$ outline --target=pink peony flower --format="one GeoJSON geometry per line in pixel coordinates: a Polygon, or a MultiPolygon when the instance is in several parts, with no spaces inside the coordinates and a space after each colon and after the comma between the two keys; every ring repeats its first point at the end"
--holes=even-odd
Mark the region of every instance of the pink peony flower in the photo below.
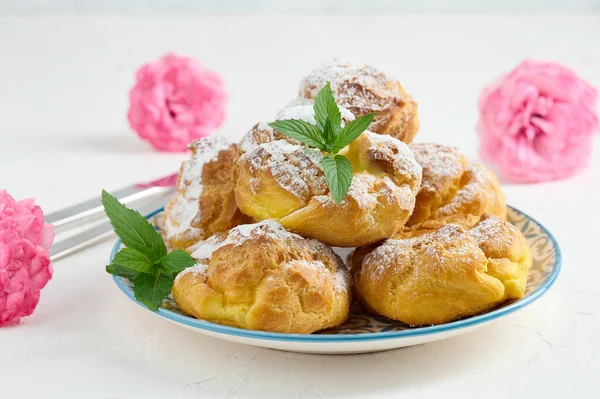
{"type": "Polygon", "coordinates": [[[599,125],[596,109],[597,90],[577,76],[575,72],[557,63],[533,60],[526,60],[483,91],[480,98],[480,117],[477,128],[480,139],[480,154],[484,161],[495,164],[501,173],[506,179],[517,182],[539,182],[564,178],[572,175],[587,165],[591,152],[594,133],[598,131],[599,125]]]}
{"type": "Polygon", "coordinates": [[[217,73],[206,70],[200,62],[190,57],[184,57],[173,54],[167,54],[156,61],[144,65],[136,72],[136,82],[130,93],[130,106],[127,118],[131,127],[144,139],[149,141],[158,151],[186,151],[188,143],[198,138],[209,136],[217,128],[221,126],[225,119],[227,95],[225,91],[223,81],[217,73]]]}
{"type": "Polygon", "coordinates": [[[44,223],[44,216],[40,207],[35,205],[32,199],[16,201],[4,190],[0,190],[0,326],[18,324],[22,317],[30,315],[36,307],[40,297],[40,291],[52,277],[53,269],[48,252],[54,238],[54,233],[51,225],[44,223]]]}

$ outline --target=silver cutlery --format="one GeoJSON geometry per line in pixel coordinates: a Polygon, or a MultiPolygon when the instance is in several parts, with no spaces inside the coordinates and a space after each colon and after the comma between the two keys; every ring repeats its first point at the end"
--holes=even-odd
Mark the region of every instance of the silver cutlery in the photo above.
{"type": "MultiPolygon", "coordinates": [[[[56,239],[50,250],[50,259],[54,261],[100,242],[113,235],[113,229],[105,214],[99,197],[97,197],[45,215],[45,222],[53,224],[56,235],[56,239]]],[[[133,209],[138,210],[141,214],[146,214],[165,205],[168,200],[174,194],[176,187],[177,173],[146,183],[140,183],[110,192],[122,203],[133,209]]]]}

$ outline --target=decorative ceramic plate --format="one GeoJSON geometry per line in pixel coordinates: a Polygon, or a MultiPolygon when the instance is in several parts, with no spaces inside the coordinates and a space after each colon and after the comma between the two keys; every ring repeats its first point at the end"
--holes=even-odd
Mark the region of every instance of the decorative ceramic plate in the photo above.
{"type": "MultiPolygon", "coordinates": [[[[451,337],[473,330],[523,308],[537,299],[551,287],[558,276],[561,264],[561,254],[557,243],[552,234],[539,223],[519,210],[509,207],[508,220],[523,232],[532,250],[533,265],[529,273],[526,293],[522,299],[504,303],[491,310],[471,317],[440,325],[413,327],[382,317],[376,317],[366,314],[358,306],[354,306],[348,319],[343,325],[308,335],[276,333],[248,330],[220,325],[185,315],[177,306],[172,297],[165,299],[159,309],[155,314],[176,324],[193,330],[202,334],[234,342],[257,346],[297,352],[320,353],[358,353],[379,351],[426,343],[451,337]]],[[[129,279],[113,276],[117,286],[133,301],[147,310],[144,305],[136,300],[129,279]]],[[[160,232],[162,208],[147,216],[160,232]]],[[[116,241],[111,254],[111,261],[121,247],[121,241],[116,241]]]]}

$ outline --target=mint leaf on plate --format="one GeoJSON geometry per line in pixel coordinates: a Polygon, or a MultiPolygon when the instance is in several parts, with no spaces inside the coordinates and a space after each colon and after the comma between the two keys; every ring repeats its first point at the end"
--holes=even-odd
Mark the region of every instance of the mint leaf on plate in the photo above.
{"type": "Polygon", "coordinates": [[[133,291],[136,299],[148,307],[151,311],[157,311],[162,302],[171,292],[174,281],[174,276],[160,269],[159,268],[155,274],[139,274],[134,281],[133,291]]]}
{"type": "Polygon", "coordinates": [[[147,220],[139,212],[129,209],[124,206],[113,196],[103,190],[102,195],[102,202],[106,213],[115,231],[125,246],[132,248],[147,256],[150,261],[155,262],[159,260],[167,254],[167,250],[164,242],[161,236],[147,220]]]}
{"type": "Polygon", "coordinates": [[[167,272],[173,273],[177,273],[186,268],[193,266],[196,262],[189,254],[182,250],[174,250],[161,259],[159,263],[159,267],[167,272]]]}
{"type": "Polygon", "coordinates": [[[115,264],[111,264],[106,266],[106,272],[110,274],[116,275],[127,278],[132,280],[136,278],[140,273],[134,270],[127,267],[121,266],[115,264]]]}
{"type": "Polygon", "coordinates": [[[144,273],[148,273],[152,272],[153,268],[153,264],[146,256],[135,249],[131,248],[124,248],[115,255],[112,264],[127,268],[134,271],[144,273]]]}
{"type": "Polygon", "coordinates": [[[184,251],[176,250],[168,253],[162,237],[148,220],[137,212],[129,209],[122,204],[114,197],[103,190],[102,201],[106,212],[117,234],[126,248],[121,249],[114,257],[111,264],[106,267],[106,271],[111,274],[127,278],[133,281],[133,289],[136,299],[153,311],[157,311],[163,299],[167,297],[171,292],[175,276],[182,270],[195,264],[194,259],[184,251]]]}

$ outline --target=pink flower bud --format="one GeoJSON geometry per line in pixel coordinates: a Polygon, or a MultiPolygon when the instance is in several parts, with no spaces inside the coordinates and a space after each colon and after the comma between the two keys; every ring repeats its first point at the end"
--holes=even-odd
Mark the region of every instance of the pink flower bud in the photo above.
{"type": "Polygon", "coordinates": [[[40,291],[52,277],[53,269],[48,252],[54,238],[54,233],[51,225],[44,223],[44,216],[40,207],[35,205],[33,200],[27,200],[17,201],[4,190],[0,190],[0,326],[18,324],[21,318],[30,315],[35,309],[40,297],[40,291]]]}
{"type": "Polygon", "coordinates": [[[200,62],[190,57],[184,57],[173,54],[167,54],[156,61],[144,65],[136,72],[136,82],[130,93],[130,104],[128,118],[131,128],[158,150],[175,152],[187,150],[187,144],[196,139],[210,135],[225,121],[227,96],[221,77],[216,73],[205,69],[200,62]]]}
{"type": "Polygon", "coordinates": [[[480,117],[477,128],[480,139],[480,154],[483,160],[496,166],[503,177],[510,181],[526,183],[561,179],[571,176],[587,165],[593,147],[592,140],[599,127],[596,105],[597,95],[596,89],[584,81],[572,70],[556,63],[533,60],[526,60],[483,91],[480,98],[480,117]]]}

